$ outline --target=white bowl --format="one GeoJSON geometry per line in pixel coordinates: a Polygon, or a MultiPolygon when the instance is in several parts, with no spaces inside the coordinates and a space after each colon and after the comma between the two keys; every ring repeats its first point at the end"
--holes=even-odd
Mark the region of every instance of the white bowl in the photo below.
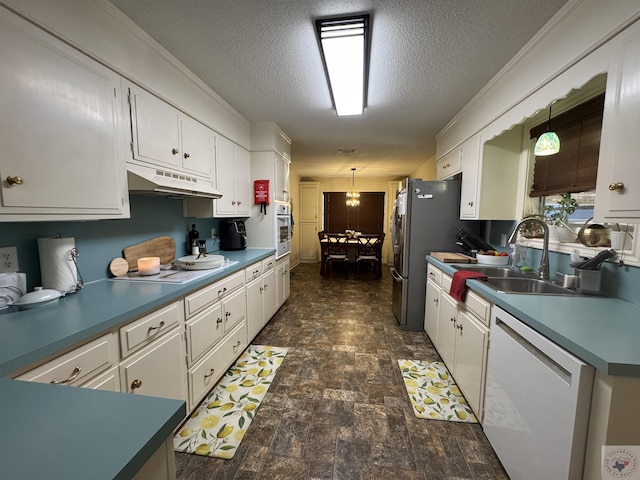
{"type": "Polygon", "coordinates": [[[476,257],[479,265],[480,264],[493,265],[504,266],[508,265],[510,257],[508,256],[499,256],[491,255],[477,254],[476,257]]]}

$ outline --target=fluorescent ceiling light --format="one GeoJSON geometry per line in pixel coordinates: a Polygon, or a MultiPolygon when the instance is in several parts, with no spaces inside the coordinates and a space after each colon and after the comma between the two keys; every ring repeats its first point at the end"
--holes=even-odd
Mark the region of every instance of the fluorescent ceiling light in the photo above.
{"type": "Polygon", "coordinates": [[[356,16],[330,19],[316,20],[316,28],[326,71],[337,116],[359,115],[363,113],[365,102],[368,50],[369,14],[356,16]]]}

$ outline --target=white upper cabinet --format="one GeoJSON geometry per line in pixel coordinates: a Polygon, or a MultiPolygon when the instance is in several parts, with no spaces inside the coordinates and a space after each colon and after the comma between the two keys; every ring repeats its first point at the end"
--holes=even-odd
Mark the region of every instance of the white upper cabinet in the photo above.
{"type": "Polygon", "coordinates": [[[1,188],[0,221],[73,220],[129,217],[129,203],[127,187],[120,76],[31,24],[0,7],[0,85],[0,116],[2,159],[0,164],[1,188]]]}
{"type": "Polygon", "coordinates": [[[461,153],[462,177],[460,215],[460,219],[489,220],[510,220],[517,218],[516,205],[518,186],[519,158],[521,150],[521,128],[517,127],[483,143],[482,134],[474,135],[460,146],[461,153]]]}
{"type": "Polygon", "coordinates": [[[458,146],[440,157],[437,161],[436,168],[436,177],[438,181],[454,175],[461,171],[461,148],[458,146]]]}
{"type": "Polygon", "coordinates": [[[595,218],[602,220],[637,223],[640,218],[640,176],[639,172],[640,138],[637,131],[640,124],[640,42],[640,25],[636,24],[622,35],[616,48],[608,74],[599,159],[596,195],[595,218]]]}
{"type": "Polygon", "coordinates": [[[132,138],[132,160],[166,168],[172,171],[197,176],[211,181],[215,162],[215,135],[214,131],[146,91],[134,85],[128,85],[132,138]]]}
{"type": "MultiPolygon", "coordinates": [[[[291,141],[274,122],[261,122],[252,124],[251,133],[252,167],[260,170],[261,178],[271,180],[271,201],[290,202],[290,164],[291,158],[290,151],[291,141]]],[[[256,175],[252,176],[257,179],[256,175]]]]}

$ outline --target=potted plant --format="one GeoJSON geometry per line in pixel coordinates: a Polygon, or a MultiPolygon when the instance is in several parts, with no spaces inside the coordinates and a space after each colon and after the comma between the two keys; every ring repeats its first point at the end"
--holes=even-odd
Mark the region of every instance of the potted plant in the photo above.
{"type": "MultiPolygon", "coordinates": [[[[528,222],[524,221],[519,228],[519,233],[525,238],[542,238],[544,233],[543,228],[541,225],[535,222],[528,222]]],[[[545,221],[545,217],[538,212],[533,211],[529,212],[525,212],[522,219],[534,218],[545,221]]]]}
{"type": "Polygon", "coordinates": [[[571,196],[571,193],[562,193],[559,202],[556,204],[544,206],[544,216],[549,226],[554,228],[556,230],[558,237],[558,241],[565,243],[568,242],[574,242],[576,239],[576,232],[568,226],[567,222],[570,215],[573,214],[578,206],[578,202],[571,196]]]}

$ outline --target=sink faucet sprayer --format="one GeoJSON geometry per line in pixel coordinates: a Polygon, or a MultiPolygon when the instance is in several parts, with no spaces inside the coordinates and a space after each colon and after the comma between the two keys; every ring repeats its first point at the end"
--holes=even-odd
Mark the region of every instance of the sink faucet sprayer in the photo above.
{"type": "Polygon", "coordinates": [[[508,244],[515,244],[517,238],[519,227],[526,222],[533,222],[542,226],[544,235],[543,242],[543,250],[542,255],[538,269],[538,275],[540,279],[549,279],[549,229],[547,223],[542,220],[535,218],[524,218],[515,227],[508,240],[508,244]]]}

